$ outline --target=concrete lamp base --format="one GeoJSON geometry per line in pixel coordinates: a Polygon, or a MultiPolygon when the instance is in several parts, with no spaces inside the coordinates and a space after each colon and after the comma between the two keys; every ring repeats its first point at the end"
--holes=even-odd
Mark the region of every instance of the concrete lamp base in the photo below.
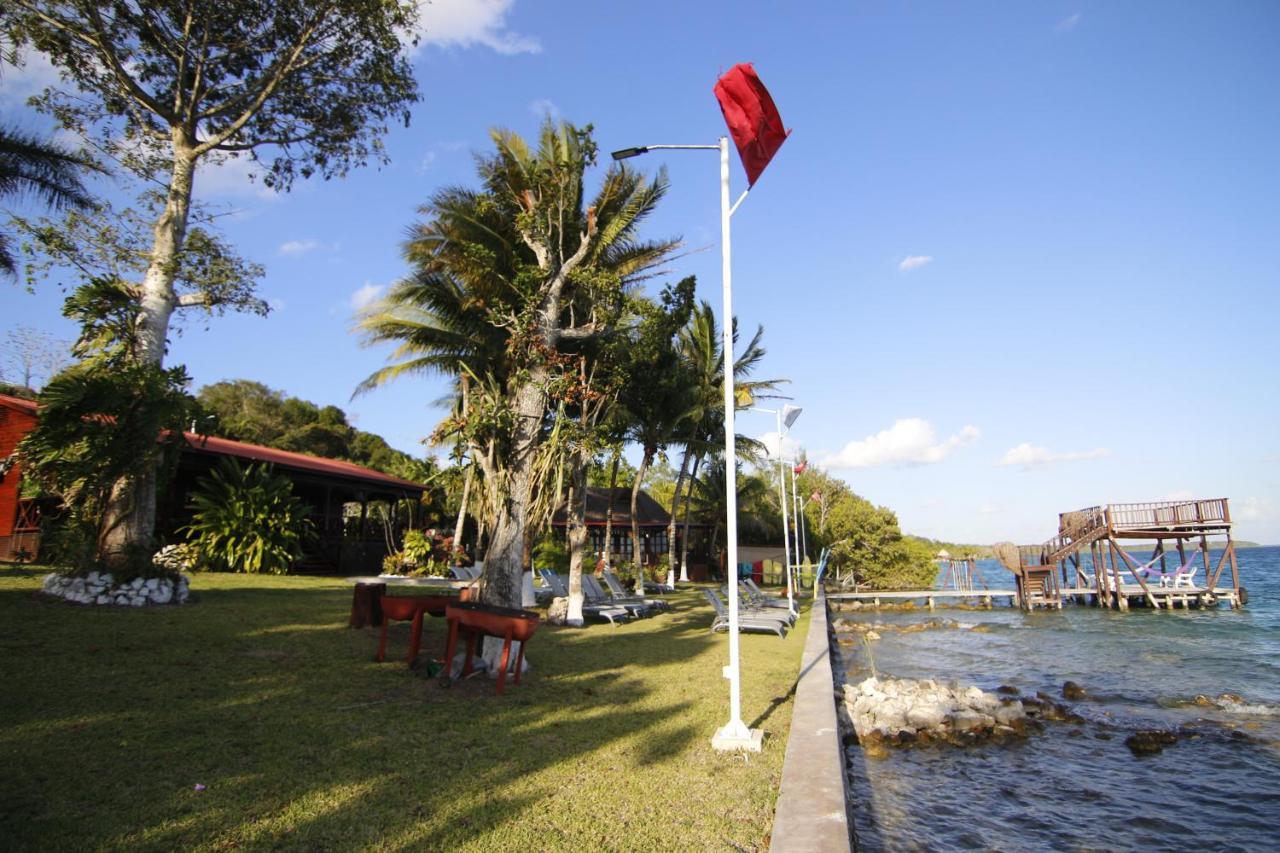
{"type": "Polygon", "coordinates": [[[759,729],[749,729],[741,723],[731,723],[716,732],[711,741],[713,748],[718,751],[743,751],[760,753],[762,749],[763,732],[759,729]]]}

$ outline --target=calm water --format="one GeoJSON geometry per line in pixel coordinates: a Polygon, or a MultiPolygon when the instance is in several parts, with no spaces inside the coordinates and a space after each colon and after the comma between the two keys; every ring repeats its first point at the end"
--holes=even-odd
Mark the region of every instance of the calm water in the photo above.
{"type": "MultiPolygon", "coordinates": [[[[1247,608],[1164,612],[1136,610],[1123,614],[1082,606],[1028,614],[1005,607],[989,611],[941,609],[932,617],[955,620],[965,627],[904,634],[886,630],[873,646],[877,670],[899,677],[951,679],[991,690],[1008,683],[1028,695],[1040,690],[1060,697],[1063,681],[1072,680],[1088,689],[1089,700],[1067,703],[1088,721],[1084,726],[1055,722],[1019,745],[895,750],[884,760],[866,759],[856,745],[846,750],[854,775],[855,823],[861,850],[1026,849],[1280,850],[1280,547],[1238,551],[1242,581],[1251,596],[1247,608]],[[1196,732],[1155,756],[1134,758],[1123,739],[1137,729],[1177,729],[1188,725],[1196,732]],[[1246,702],[1207,708],[1190,703],[1198,693],[1216,697],[1225,692],[1239,694],[1246,702]]],[[[843,613],[844,618],[900,625],[929,620],[931,613],[861,613],[843,613]]],[[[847,679],[857,682],[869,674],[861,646],[846,652],[847,679]]],[[[980,565],[992,587],[1010,587],[1010,576],[994,563],[980,565]]]]}

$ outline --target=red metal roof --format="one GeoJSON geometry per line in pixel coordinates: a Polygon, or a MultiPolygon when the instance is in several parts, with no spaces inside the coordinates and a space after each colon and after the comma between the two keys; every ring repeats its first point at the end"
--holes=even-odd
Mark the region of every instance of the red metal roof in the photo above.
{"type": "Polygon", "coordinates": [[[423,485],[370,469],[351,462],[324,458],[210,436],[202,436],[184,431],[184,437],[191,448],[200,451],[254,461],[270,463],[280,467],[332,476],[343,477],[394,489],[411,490],[420,493],[426,489],[423,485]]]}
{"type": "MultiPolygon", "coordinates": [[[[344,478],[382,487],[400,490],[411,490],[418,493],[425,491],[425,486],[349,462],[324,458],[250,444],[233,440],[184,432],[187,443],[193,450],[271,464],[294,470],[344,478]]],[[[36,402],[0,393],[0,404],[31,414],[37,414],[38,408],[36,402]]]]}
{"type": "Polygon", "coordinates": [[[37,414],[38,407],[36,402],[22,398],[4,394],[0,394],[0,405],[5,405],[11,408],[33,415],[37,414]]]}

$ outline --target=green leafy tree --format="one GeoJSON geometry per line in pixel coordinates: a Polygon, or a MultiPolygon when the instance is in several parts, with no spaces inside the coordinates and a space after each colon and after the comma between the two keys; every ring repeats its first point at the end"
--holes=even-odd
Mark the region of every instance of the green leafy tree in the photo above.
{"type": "MultiPolygon", "coordinates": [[[[13,0],[0,20],[1,36],[17,47],[31,47],[45,54],[78,92],[46,91],[37,102],[65,127],[91,138],[139,177],[162,188],[149,232],[146,270],[128,292],[136,307],[136,332],[130,344],[136,364],[161,368],[168,347],[171,317],[175,309],[207,298],[200,289],[182,295],[175,286],[188,240],[198,236],[189,227],[198,165],[246,155],[264,164],[266,185],[287,190],[296,176],[338,177],[371,158],[383,159],[381,141],[388,119],[405,119],[417,92],[401,38],[416,14],[416,4],[363,0],[245,0],[232,3],[173,3],[13,0]]],[[[155,477],[136,476],[130,490],[151,495],[112,504],[111,546],[119,551],[149,540],[153,532],[155,477]]]]}
{"type": "Polygon", "coordinates": [[[812,547],[829,547],[831,565],[848,572],[860,583],[874,589],[918,589],[931,587],[938,573],[929,549],[909,540],[901,533],[896,515],[889,509],[877,506],[857,495],[842,481],[829,475],[816,466],[811,465],[799,478],[797,490],[808,523],[809,539],[812,547]]]}
{"type": "Polygon", "coordinates": [[[183,531],[196,551],[199,564],[213,570],[249,573],[286,574],[314,532],[309,516],[310,510],[292,493],[292,484],[288,478],[273,473],[270,466],[251,464],[243,468],[233,459],[225,456],[208,475],[199,479],[197,489],[191,496],[192,521],[183,531]]]}

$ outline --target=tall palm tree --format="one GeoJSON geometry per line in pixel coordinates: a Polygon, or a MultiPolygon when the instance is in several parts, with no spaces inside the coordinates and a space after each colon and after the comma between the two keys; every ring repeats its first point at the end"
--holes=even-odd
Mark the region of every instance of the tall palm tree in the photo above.
{"type": "MultiPolygon", "coordinates": [[[[13,128],[0,126],[0,198],[20,199],[30,197],[53,209],[90,208],[95,205],[81,181],[81,173],[88,171],[102,171],[100,166],[81,154],[13,128]]],[[[11,252],[9,236],[0,232],[0,271],[7,275],[16,274],[16,262],[11,252]]]]}
{"type": "MultiPolygon", "coordinates": [[[[727,474],[723,454],[712,456],[703,477],[692,479],[689,500],[693,513],[711,521],[712,528],[711,549],[715,554],[720,534],[726,529],[727,511],[727,474]]],[[[747,508],[768,497],[770,491],[766,482],[758,476],[744,476],[739,461],[736,481],[740,527],[757,527],[760,523],[745,512],[747,508]]]]}
{"type": "MultiPolygon", "coordinates": [[[[677,480],[668,532],[668,582],[674,582],[676,562],[675,530],[681,505],[682,487],[696,477],[703,458],[724,445],[724,416],[723,393],[724,371],[722,338],[711,304],[702,301],[679,336],[679,350],[685,372],[692,377],[691,406],[683,425],[683,434],[675,441],[683,446],[682,460],[677,480]]],[[[767,354],[762,345],[763,327],[759,327],[733,363],[735,390],[751,395],[774,389],[785,380],[748,380],[767,354]]],[[[734,443],[740,457],[755,461],[763,449],[758,441],[736,434],[734,443]]],[[[683,505],[684,527],[680,559],[680,581],[687,581],[687,546],[689,530],[689,509],[687,493],[683,505]]],[[[735,317],[733,335],[735,345],[738,340],[737,321],[735,317]]]]}
{"type": "Polygon", "coordinates": [[[509,130],[492,131],[495,153],[477,159],[481,188],[450,187],[436,192],[421,210],[426,219],[412,229],[404,254],[415,268],[415,285],[395,288],[372,313],[384,319],[361,323],[371,340],[399,342],[393,364],[366,380],[370,387],[412,371],[438,372],[471,379],[470,400],[459,417],[449,419],[435,434],[462,440],[482,472],[491,537],[485,565],[483,598],[493,604],[519,606],[523,543],[546,466],[542,447],[557,394],[564,393],[565,357],[588,341],[610,333],[626,288],[651,274],[679,245],[677,240],[641,241],[637,228],[667,191],[664,174],[652,180],[619,164],[612,165],[589,204],[584,187],[584,170],[595,162],[595,147],[589,135],[568,123],[545,122],[535,149],[509,130]],[[416,315],[409,324],[396,311],[416,315]]]}

